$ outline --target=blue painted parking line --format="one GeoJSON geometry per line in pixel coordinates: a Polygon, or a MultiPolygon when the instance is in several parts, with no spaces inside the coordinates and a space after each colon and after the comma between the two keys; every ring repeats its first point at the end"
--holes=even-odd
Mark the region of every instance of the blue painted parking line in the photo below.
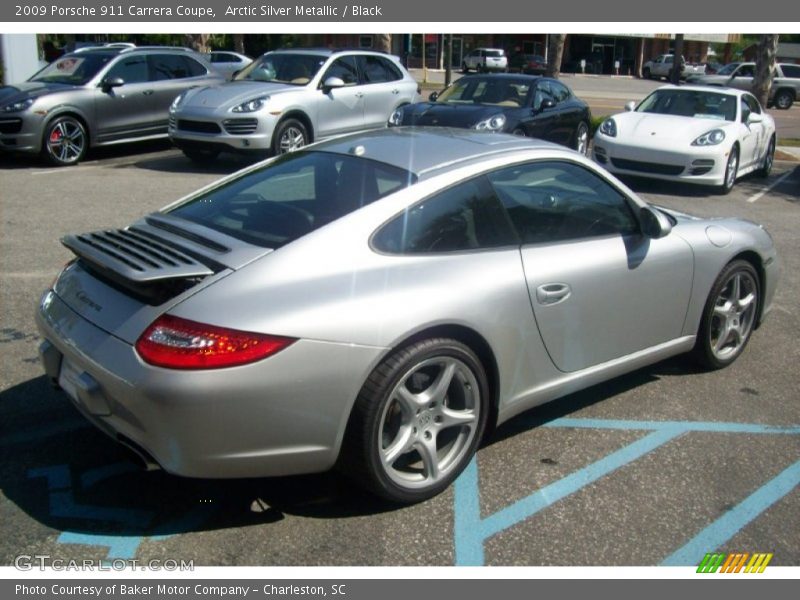
{"type": "Polygon", "coordinates": [[[698,565],[707,552],[717,549],[729,540],[744,527],[800,484],[800,460],[786,469],[773,479],[761,487],[731,510],[704,529],[682,547],[664,560],[661,564],[667,566],[698,565]]]}
{"type": "MultiPolygon", "coordinates": [[[[455,484],[455,565],[484,565],[484,542],[490,537],[519,523],[603,477],[649,453],[679,436],[692,432],[786,435],[800,435],[800,427],[774,427],[769,425],[713,422],[650,421],[561,418],[541,425],[548,427],[651,431],[647,435],[583,468],[552,483],[507,507],[485,518],[480,515],[479,473],[476,458],[472,460],[455,484]]],[[[769,506],[764,498],[772,498],[785,482],[764,486],[769,489],[755,501],[748,503],[741,513],[751,515],[750,521],[769,506]]],[[[716,531],[727,531],[730,538],[737,530],[731,530],[731,522],[720,526],[716,531]]],[[[704,545],[704,553],[717,547],[704,545]]],[[[786,477],[791,481],[792,472],[786,477]]]]}

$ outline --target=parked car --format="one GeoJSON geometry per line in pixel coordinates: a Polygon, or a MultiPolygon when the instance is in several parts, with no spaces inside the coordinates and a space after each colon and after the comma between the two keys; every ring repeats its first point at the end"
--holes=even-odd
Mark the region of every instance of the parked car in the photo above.
{"type": "Polygon", "coordinates": [[[60,166],[77,164],[91,147],[162,137],[166,137],[169,108],[174,98],[190,87],[206,84],[217,84],[223,81],[201,55],[186,49],[169,47],[89,48],[60,57],[23,83],[0,87],[0,151],[39,153],[52,164],[60,166]]]}
{"type": "MultiPolygon", "coordinates": [[[[670,78],[674,62],[674,54],[662,54],[654,59],[646,62],[643,67],[642,71],[644,78],[648,79],[659,78],[669,79],[670,78]]],[[[681,60],[681,78],[685,79],[690,76],[703,74],[705,70],[705,64],[697,64],[687,63],[686,59],[682,55],[681,60]]]]}
{"type": "Polygon", "coordinates": [[[402,65],[398,57],[364,50],[286,49],[267,53],[240,72],[232,82],[220,85],[193,88],[175,99],[170,112],[170,138],[191,160],[202,161],[213,159],[222,151],[281,154],[297,149],[315,140],[373,127],[384,127],[394,109],[419,100],[418,84],[402,65]]]}
{"type": "Polygon", "coordinates": [[[231,51],[216,50],[218,51],[213,51],[206,55],[209,61],[215,69],[229,80],[233,78],[237,73],[253,62],[253,59],[245,55],[231,51]]]}
{"type": "Polygon", "coordinates": [[[44,370],[93,424],[172,474],[194,477],[255,477],[324,471],[335,465],[373,492],[397,502],[419,502],[444,490],[469,463],[486,431],[529,408],[677,354],[689,352],[710,369],[733,364],[772,306],[779,266],[772,238],[754,222],[735,219],[700,219],[648,205],[609,173],[579,154],[549,143],[463,130],[379,129],[338,138],[245,169],[125,228],[68,236],[62,241],[77,255],[42,296],[36,315],[44,370]]]}
{"type": "Polygon", "coordinates": [[[776,140],[774,120],[750,93],[727,88],[718,90],[700,86],[664,86],[651,93],[636,107],[632,101],[627,107],[629,111],[606,118],[596,133],[593,149],[595,159],[614,174],[624,174],[717,186],[722,193],[729,192],[738,178],[750,172],[756,172],[764,178],[769,174],[773,164],[776,140]]]}
{"type": "Polygon", "coordinates": [[[518,73],[529,74],[542,75],[546,72],[547,66],[547,62],[544,56],[532,54],[520,54],[513,55],[509,61],[509,71],[518,73]]]}
{"type": "Polygon", "coordinates": [[[432,93],[429,101],[401,107],[391,115],[389,126],[435,126],[469,128],[489,132],[504,132],[547,140],[576,149],[583,154],[587,153],[590,134],[591,114],[587,104],[575,96],[566,85],[554,79],[524,75],[470,75],[462,77],[440,93],[432,93]]]}
{"type": "Polygon", "coordinates": [[[471,70],[480,72],[495,71],[505,72],[508,68],[508,59],[503,49],[491,48],[476,48],[463,57],[462,72],[466,74],[471,70]]]}
{"type": "MultiPolygon", "coordinates": [[[[776,64],[769,96],[769,105],[783,110],[791,108],[800,93],[800,65],[785,63],[776,64]]],[[[696,85],[727,86],[748,91],[752,90],[756,66],[752,61],[742,63],[733,63],[714,75],[695,76],[689,78],[686,82],[696,85]]]]}

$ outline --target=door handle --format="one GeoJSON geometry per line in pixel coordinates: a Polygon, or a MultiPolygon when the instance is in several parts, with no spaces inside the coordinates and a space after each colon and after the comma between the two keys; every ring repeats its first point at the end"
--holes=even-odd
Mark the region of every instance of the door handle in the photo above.
{"type": "Polygon", "coordinates": [[[567,299],[571,294],[571,289],[569,285],[564,283],[549,283],[538,286],[536,290],[536,297],[538,302],[544,305],[555,304],[567,299]]]}
{"type": "Polygon", "coordinates": [[[393,95],[394,93],[395,95],[400,93],[399,89],[393,89],[392,91],[393,95]]]}
{"type": "Polygon", "coordinates": [[[144,94],[142,95],[148,96],[154,94],[154,90],[146,90],[142,92],[144,94]]]}
{"type": "Polygon", "coordinates": [[[364,93],[362,92],[357,92],[355,95],[356,98],[360,98],[364,97],[364,93]]]}

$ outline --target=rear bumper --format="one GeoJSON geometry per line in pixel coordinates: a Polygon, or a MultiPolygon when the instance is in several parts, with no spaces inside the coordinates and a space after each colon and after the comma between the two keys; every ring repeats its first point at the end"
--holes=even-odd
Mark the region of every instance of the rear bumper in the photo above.
{"type": "Polygon", "coordinates": [[[94,326],[71,310],[54,292],[45,293],[35,319],[44,340],[40,350],[45,371],[56,383],[65,372],[69,376],[63,387],[72,389],[70,396],[74,404],[96,426],[117,440],[131,440],[147,452],[165,471],[182,476],[217,478],[272,476],[326,471],[335,463],[352,404],[366,376],[384,351],[380,348],[301,340],[266,360],[234,368],[202,371],[178,371],[154,367],[143,362],[131,345],[94,326]]]}

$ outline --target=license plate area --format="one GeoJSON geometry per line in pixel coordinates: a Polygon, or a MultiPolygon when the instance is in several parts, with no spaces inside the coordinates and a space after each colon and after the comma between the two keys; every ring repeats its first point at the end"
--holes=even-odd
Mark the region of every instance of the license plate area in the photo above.
{"type": "Polygon", "coordinates": [[[99,384],[92,376],[75,365],[65,356],[62,360],[58,380],[59,385],[72,400],[93,415],[100,416],[109,416],[111,413],[109,405],[99,384]]]}

